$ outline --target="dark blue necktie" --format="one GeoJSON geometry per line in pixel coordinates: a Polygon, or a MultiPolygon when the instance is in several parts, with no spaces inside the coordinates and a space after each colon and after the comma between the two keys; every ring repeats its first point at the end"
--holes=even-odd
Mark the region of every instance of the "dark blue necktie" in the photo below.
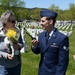
{"type": "Polygon", "coordinates": [[[48,43],[49,37],[50,37],[48,33],[46,33],[46,45],[48,43]]]}

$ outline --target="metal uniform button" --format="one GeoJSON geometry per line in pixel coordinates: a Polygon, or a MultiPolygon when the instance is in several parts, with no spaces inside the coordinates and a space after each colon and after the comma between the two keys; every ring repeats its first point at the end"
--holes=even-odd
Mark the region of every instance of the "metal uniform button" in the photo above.
{"type": "Polygon", "coordinates": [[[44,66],[44,63],[43,64],[44,66]]]}
{"type": "Polygon", "coordinates": [[[45,60],[45,57],[44,58],[45,60]]]}

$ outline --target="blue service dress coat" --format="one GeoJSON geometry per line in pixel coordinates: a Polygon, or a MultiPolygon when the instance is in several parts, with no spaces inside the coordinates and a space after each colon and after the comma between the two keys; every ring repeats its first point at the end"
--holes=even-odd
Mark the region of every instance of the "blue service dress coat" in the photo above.
{"type": "Polygon", "coordinates": [[[55,28],[54,32],[50,38],[47,45],[46,44],[46,38],[45,34],[46,32],[45,31],[39,34],[38,39],[39,42],[37,47],[35,48],[32,47],[32,50],[35,54],[39,54],[40,52],[41,56],[41,57],[39,65],[38,75],[66,75],[66,71],[68,66],[69,56],[69,41],[67,36],[61,33],[56,29],[55,28]]]}

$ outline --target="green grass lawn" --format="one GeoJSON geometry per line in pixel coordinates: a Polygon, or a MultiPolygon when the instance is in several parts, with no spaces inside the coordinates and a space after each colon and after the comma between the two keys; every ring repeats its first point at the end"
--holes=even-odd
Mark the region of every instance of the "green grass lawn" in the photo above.
{"type": "MultiPolygon", "coordinates": [[[[37,54],[32,53],[31,48],[31,39],[27,34],[26,36],[26,44],[28,47],[28,52],[22,54],[22,64],[21,75],[37,75],[38,71],[38,66],[40,58],[40,55],[35,55],[37,54]]],[[[70,49],[69,56],[70,60],[69,58],[69,64],[66,75],[75,75],[75,62],[73,58],[73,54],[75,54],[75,28],[73,28],[73,32],[69,37],[70,49]]]]}

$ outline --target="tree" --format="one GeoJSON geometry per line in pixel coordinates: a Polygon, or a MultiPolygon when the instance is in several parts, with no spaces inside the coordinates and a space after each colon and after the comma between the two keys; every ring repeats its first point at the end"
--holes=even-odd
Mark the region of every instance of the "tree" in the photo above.
{"type": "Polygon", "coordinates": [[[40,10],[42,9],[37,8],[31,11],[31,19],[36,20],[38,21],[40,18],[40,10]]]}
{"type": "Polygon", "coordinates": [[[24,19],[29,19],[30,14],[29,16],[29,10],[25,9],[19,9],[15,11],[15,13],[18,21],[20,19],[26,20],[24,19]]]}
{"type": "Polygon", "coordinates": [[[58,10],[59,8],[59,6],[55,6],[53,3],[49,8],[51,10],[58,10]]]}
{"type": "Polygon", "coordinates": [[[10,7],[25,7],[25,2],[21,0],[0,0],[0,5],[5,9],[6,6],[6,9],[10,9],[10,7]]]}
{"type": "Polygon", "coordinates": [[[75,20],[75,4],[70,3],[69,6],[71,7],[69,8],[70,14],[70,18],[71,20],[75,20]]]}

